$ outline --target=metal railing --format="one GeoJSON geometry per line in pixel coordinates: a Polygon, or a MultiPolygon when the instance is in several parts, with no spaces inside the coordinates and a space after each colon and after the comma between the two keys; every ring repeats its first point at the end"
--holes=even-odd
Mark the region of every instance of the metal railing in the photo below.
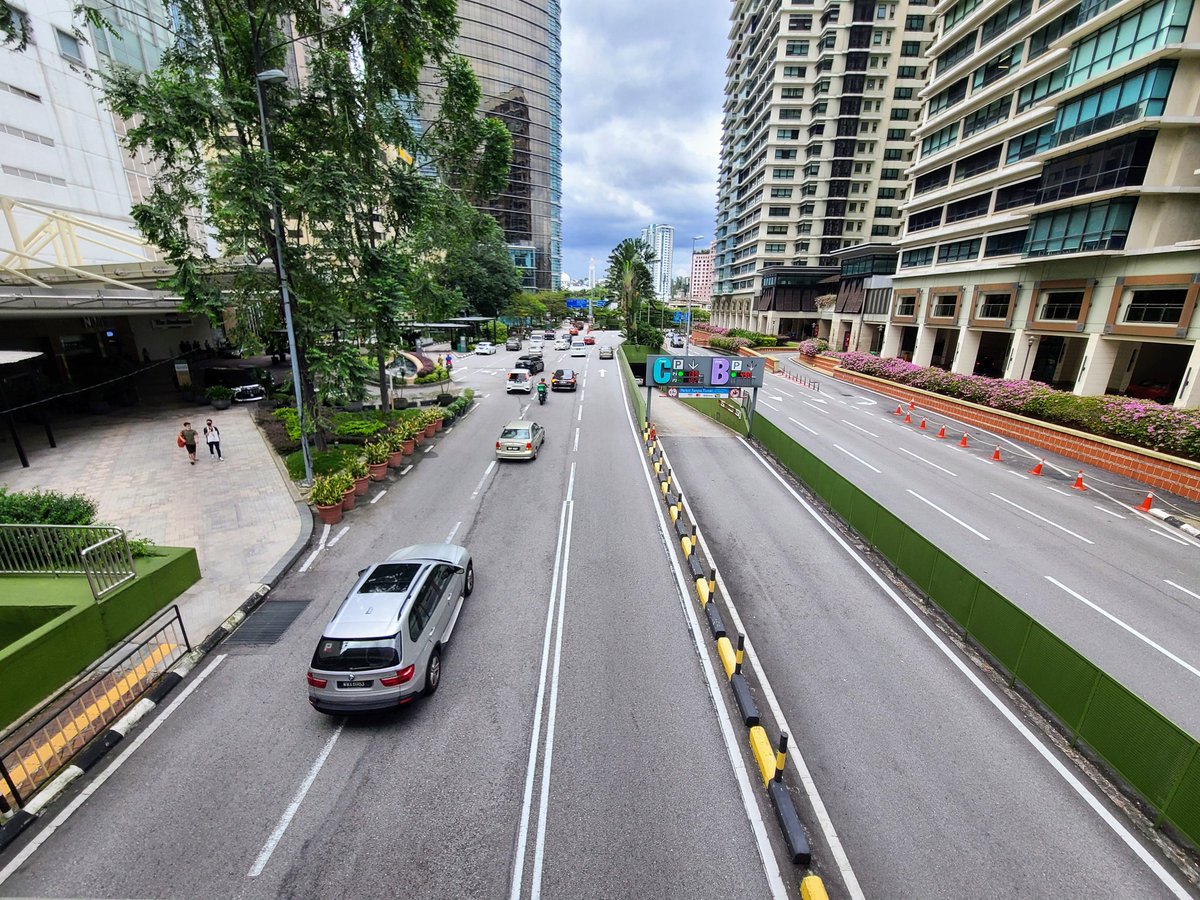
{"type": "Polygon", "coordinates": [[[124,530],[112,526],[0,525],[0,575],[86,575],[95,599],[99,600],[107,592],[137,576],[124,530]]]}
{"type": "Polygon", "coordinates": [[[103,668],[35,714],[0,743],[0,813],[21,808],[35,792],[65,767],[76,754],[120,717],[177,661],[192,650],[177,607],[173,605],[139,633],[140,639],[120,657],[104,661],[103,668]]]}

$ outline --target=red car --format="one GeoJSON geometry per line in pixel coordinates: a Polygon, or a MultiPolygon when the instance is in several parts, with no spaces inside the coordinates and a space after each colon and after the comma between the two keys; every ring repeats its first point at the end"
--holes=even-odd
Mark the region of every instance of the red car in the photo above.
{"type": "Polygon", "coordinates": [[[579,334],[579,332],[578,328],[572,327],[569,330],[570,335],[574,336],[579,334]]]}
{"type": "Polygon", "coordinates": [[[595,345],[595,339],[593,335],[589,334],[583,338],[585,345],[595,345]]]}

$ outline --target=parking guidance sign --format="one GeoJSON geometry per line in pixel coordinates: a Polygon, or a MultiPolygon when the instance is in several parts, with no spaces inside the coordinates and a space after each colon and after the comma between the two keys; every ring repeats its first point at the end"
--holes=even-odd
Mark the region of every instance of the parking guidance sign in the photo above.
{"type": "Polygon", "coordinates": [[[647,384],[661,387],[716,388],[756,388],[762,386],[766,362],[760,358],[709,356],[694,357],[662,356],[648,356],[646,361],[647,367],[647,384]]]}

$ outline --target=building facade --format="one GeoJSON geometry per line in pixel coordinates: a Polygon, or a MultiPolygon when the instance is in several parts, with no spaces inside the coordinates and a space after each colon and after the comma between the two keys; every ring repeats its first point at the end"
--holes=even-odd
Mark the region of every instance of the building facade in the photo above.
{"type": "Polygon", "coordinates": [[[1200,320],[1196,313],[1200,271],[1200,14],[1191,0],[1042,0],[961,0],[947,5],[929,54],[931,68],[911,178],[888,330],[881,353],[959,372],[1039,380],[1081,394],[1121,393],[1188,407],[1200,403],[1200,320]]]}
{"type": "MultiPolygon", "coordinates": [[[[763,298],[767,269],[813,269],[812,274],[788,271],[785,280],[817,284],[837,262],[836,252],[865,243],[896,240],[900,232],[900,208],[905,199],[905,171],[913,157],[913,132],[920,115],[919,93],[927,75],[926,51],[933,36],[934,16],[923,0],[813,4],[736,0],[732,13],[719,178],[712,318],[716,324],[800,336],[816,333],[819,312],[807,299],[794,309],[773,307],[763,298]]],[[[817,296],[806,287],[795,295],[817,296]]]]}
{"type": "Polygon", "coordinates": [[[692,302],[706,305],[710,303],[712,297],[713,267],[714,254],[711,248],[703,248],[692,253],[689,283],[689,297],[692,302]]]}
{"type": "Polygon", "coordinates": [[[457,48],[470,62],[483,90],[483,112],[501,119],[513,137],[513,156],[508,185],[503,193],[480,206],[498,220],[527,289],[549,290],[558,288],[561,272],[562,137],[561,132],[561,16],[559,0],[458,0],[460,31],[457,48]]]}
{"type": "Polygon", "coordinates": [[[654,252],[655,256],[651,271],[656,296],[662,303],[671,300],[673,264],[674,230],[673,226],[662,224],[650,224],[641,233],[641,239],[647,243],[654,252]]]}

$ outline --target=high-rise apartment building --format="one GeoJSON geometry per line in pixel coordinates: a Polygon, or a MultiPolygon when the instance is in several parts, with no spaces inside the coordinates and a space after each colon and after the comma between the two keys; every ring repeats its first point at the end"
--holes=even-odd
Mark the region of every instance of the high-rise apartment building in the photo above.
{"type": "Polygon", "coordinates": [[[562,137],[561,132],[561,16],[559,0],[458,0],[460,31],[457,50],[470,61],[483,91],[483,112],[502,120],[513,136],[513,156],[508,185],[504,192],[481,207],[496,218],[505,234],[513,260],[522,271],[526,289],[557,289],[561,274],[562,137]]]}
{"type": "Polygon", "coordinates": [[[906,221],[883,356],[901,355],[958,372],[1040,380],[1084,395],[1117,392],[1186,406],[1200,403],[1200,319],[1195,312],[1200,285],[1200,59],[1194,50],[1200,37],[1200,13],[1190,0],[1042,0],[960,0],[946,4],[930,54],[931,68],[909,196],[903,208],[906,221]]]}
{"type": "Polygon", "coordinates": [[[732,14],[718,192],[713,322],[773,333],[808,335],[815,326],[817,294],[837,289],[818,285],[836,276],[837,251],[867,242],[891,242],[899,235],[900,208],[905,198],[905,170],[913,158],[913,129],[918,121],[934,17],[924,0],[833,2],[817,7],[809,3],[735,0],[732,14]]]}
{"type": "Polygon", "coordinates": [[[693,252],[691,260],[691,268],[689,282],[689,297],[693,302],[708,304],[712,297],[713,265],[714,254],[710,248],[703,248],[693,252]]]}
{"type": "Polygon", "coordinates": [[[651,271],[656,297],[664,302],[670,299],[671,295],[673,264],[674,228],[670,225],[652,224],[643,229],[640,237],[654,250],[655,258],[651,271]]]}

